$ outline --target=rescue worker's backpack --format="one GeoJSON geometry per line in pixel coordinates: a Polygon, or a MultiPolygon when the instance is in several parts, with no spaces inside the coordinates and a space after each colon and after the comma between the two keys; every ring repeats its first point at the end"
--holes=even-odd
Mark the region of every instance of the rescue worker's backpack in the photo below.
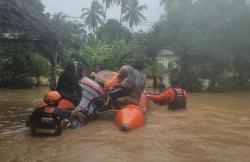
{"type": "Polygon", "coordinates": [[[175,98],[169,105],[169,109],[171,110],[186,109],[186,98],[184,94],[184,90],[180,88],[181,90],[181,92],[179,92],[175,89],[174,88],[172,89],[175,93],[175,98]]]}
{"type": "Polygon", "coordinates": [[[51,91],[47,93],[46,93],[44,97],[44,103],[38,105],[32,113],[32,114],[29,118],[26,124],[29,128],[30,127],[31,134],[34,136],[46,134],[47,135],[49,134],[57,136],[62,134],[61,120],[58,113],[56,112],[56,108],[58,105],[61,98],[61,95],[56,91],[51,91]]]}
{"type": "Polygon", "coordinates": [[[51,112],[46,112],[44,108],[36,108],[33,112],[29,119],[29,125],[32,136],[43,135],[54,135],[56,136],[61,135],[62,131],[61,122],[61,118],[60,120],[59,116],[55,111],[51,112]]]}

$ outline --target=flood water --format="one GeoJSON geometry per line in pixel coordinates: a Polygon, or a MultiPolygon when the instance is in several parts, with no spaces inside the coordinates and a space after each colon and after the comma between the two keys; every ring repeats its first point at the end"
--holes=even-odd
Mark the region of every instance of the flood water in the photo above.
{"type": "Polygon", "coordinates": [[[184,112],[168,112],[165,107],[161,107],[152,105],[150,110],[146,115],[146,123],[144,127],[125,133],[121,132],[115,125],[112,120],[98,120],[90,122],[86,127],[75,130],[65,130],[61,136],[57,137],[40,137],[34,138],[30,136],[27,128],[25,128],[23,121],[31,111],[36,102],[41,99],[46,89],[35,89],[31,90],[0,90],[0,161],[5,162],[27,162],[32,161],[40,162],[44,161],[63,162],[134,162],[250,162],[250,92],[243,92],[219,94],[193,93],[189,95],[188,106],[188,111],[184,112]]]}

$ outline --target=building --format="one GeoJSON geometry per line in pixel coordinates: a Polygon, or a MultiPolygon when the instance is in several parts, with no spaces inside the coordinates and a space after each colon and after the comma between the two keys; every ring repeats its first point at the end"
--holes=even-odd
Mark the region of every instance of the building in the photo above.
{"type": "Polygon", "coordinates": [[[158,55],[156,59],[157,59],[157,62],[163,65],[167,70],[168,73],[170,69],[175,68],[177,67],[176,60],[177,62],[178,58],[174,53],[172,50],[168,49],[163,49],[165,50],[161,50],[158,55]]]}

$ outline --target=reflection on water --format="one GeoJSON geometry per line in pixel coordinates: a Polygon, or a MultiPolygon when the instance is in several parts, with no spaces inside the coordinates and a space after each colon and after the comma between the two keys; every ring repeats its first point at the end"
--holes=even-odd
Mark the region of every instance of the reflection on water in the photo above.
{"type": "Polygon", "coordinates": [[[25,120],[28,115],[32,110],[34,106],[41,99],[43,95],[47,90],[48,89],[33,89],[29,90],[0,90],[0,134],[6,134],[14,132],[24,128],[23,125],[23,120],[25,120]]]}
{"type": "Polygon", "coordinates": [[[34,90],[0,90],[0,153],[1,161],[18,161],[22,162],[31,161],[49,161],[62,162],[66,161],[87,162],[125,162],[129,161],[142,162],[146,161],[151,162],[212,162],[216,161],[221,162],[250,162],[250,93],[245,92],[221,94],[204,94],[200,93],[190,94],[187,112],[168,112],[165,108],[152,105],[152,109],[147,114],[146,125],[142,128],[125,133],[119,131],[112,121],[106,120],[99,120],[91,122],[84,128],[76,130],[65,130],[61,137],[39,138],[33,138],[29,136],[27,128],[24,127],[23,121],[31,111],[36,102],[40,100],[43,94],[47,90],[43,89],[34,90]]]}

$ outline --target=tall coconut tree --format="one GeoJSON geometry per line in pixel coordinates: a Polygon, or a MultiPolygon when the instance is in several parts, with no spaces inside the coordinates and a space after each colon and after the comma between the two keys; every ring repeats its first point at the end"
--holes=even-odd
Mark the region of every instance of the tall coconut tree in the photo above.
{"type": "Polygon", "coordinates": [[[120,5],[121,6],[120,11],[120,24],[122,21],[122,16],[125,12],[126,11],[126,7],[128,4],[130,0],[118,0],[116,1],[117,5],[120,5]]]}
{"type": "Polygon", "coordinates": [[[171,6],[177,1],[179,0],[161,0],[160,2],[160,6],[166,7],[165,8],[165,9],[169,8],[171,6]]]}
{"type": "Polygon", "coordinates": [[[129,26],[131,29],[133,34],[133,29],[134,25],[139,25],[142,21],[146,21],[147,20],[145,16],[141,13],[143,10],[147,9],[147,6],[145,5],[139,5],[139,1],[137,0],[130,0],[128,4],[127,3],[123,19],[121,20],[128,22],[129,22],[129,26]]]}
{"type": "Polygon", "coordinates": [[[102,19],[103,19],[105,14],[103,10],[103,6],[97,1],[93,1],[90,8],[83,8],[82,11],[83,12],[81,16],[81,18],[85,19],[85,21],[84,25],[87,26],[88,26],[89,30],[90,30],[94,33],[96,30],[99,24],[102,24],[102,19]]]}
{"type": "Polygon", "coordinates": [[[102,0],[102,1],[105,6],[104,13],[105,13],[104,18],[104,23],[106,19],[107,8],[108,9],[112,6],[113,6],[114,3],[117,3],[117,0],[102,0]]]}

